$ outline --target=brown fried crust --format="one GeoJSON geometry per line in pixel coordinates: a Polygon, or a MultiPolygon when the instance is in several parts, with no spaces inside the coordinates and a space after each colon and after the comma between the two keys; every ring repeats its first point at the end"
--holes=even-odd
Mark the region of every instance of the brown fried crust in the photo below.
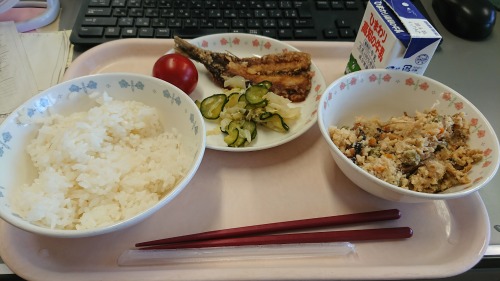
{"type": "Polygon", "coordinates": [[[175,37],[175,50],[186,55],[192,59],[202,63],[212,75],[214,82],[223,88],[224,77],[242,76],[253,84],[261,82],[266,80],[271,82],[272,86],[270,90],[279,95],[287,98],[294,102],[299,102],[305,100],[311,88],[311,84],[312,74],[310,70],[311,60],[310,54],[302,52],[286,52],[266,55],[261,57],[256,57],[240,58],[228,53],[223,53],[213,52],[199,48],[178,37],[175,37]]]}

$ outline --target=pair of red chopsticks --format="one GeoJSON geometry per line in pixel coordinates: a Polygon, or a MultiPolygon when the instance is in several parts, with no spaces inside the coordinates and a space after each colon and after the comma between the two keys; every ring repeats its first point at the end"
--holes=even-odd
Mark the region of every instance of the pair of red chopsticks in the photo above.
{"type": "Polygon", "coordinates": [[[410,238],[413,233],[412,229],[408,227],[404,227],[369,229],[318,232],[283,234],[269,234],[273,233],[300,230],[323,227],[345,225],[399,219],[401,215],[400,211],[396,209],[385,210],[351,214],[281,222],[226,229],[156,240],[138,243],[134,245],[142,250],[165,249],[198,248],[233,246],[279,244],[308,243],[345,242],[396,239],[410,238]]]}

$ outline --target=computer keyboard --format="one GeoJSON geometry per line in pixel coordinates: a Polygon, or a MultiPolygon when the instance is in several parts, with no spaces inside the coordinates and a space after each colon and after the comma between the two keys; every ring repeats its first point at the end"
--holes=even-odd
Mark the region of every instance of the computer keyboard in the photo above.
{"type": "Polygon", "coordinates": [[[93,46],[108,41],[123,38],[172,38],[176,35],[187,39],[215,33],[232,32],[239,32],[257,34],[284,40],[321,40],[354,41],[366,4],[366,0],[340,0],[336,1],[312,0],[279,1],[219,0],[83,0],[73,28],[70,40],[75,45],[93,46]]]}
{"type": "Polygon", "coordinates": [[[90,47],[112,40],[124,38],[171,38],[178,36],[188,39],[215,33],[236,32],[258,34],[282,40],[298,41],[302,40],[319,41],[354,41],[368,0],[296,0],[290,1],[252,0],[83,0],[71,34],[70,40],[75,46],[90,47]]]}

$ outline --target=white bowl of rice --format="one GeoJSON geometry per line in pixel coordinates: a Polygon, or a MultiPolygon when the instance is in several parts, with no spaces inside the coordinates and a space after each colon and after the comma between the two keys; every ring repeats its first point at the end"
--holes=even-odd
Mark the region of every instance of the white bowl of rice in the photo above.
{"type": "Polygon", "coordinates": [[[415,203],[433,200],[444,200],[466,196],[477,191],[488,183],[497,172],[499,165],[499,142],[494,130],[478,109],[462,96],[448,86],[424,76],[395,70],[372,69],[351,73],[340,78],[329,85],[322,96],[318,107],[318,123],[322,134],[337,165],[348,178],[362,189],[374,195],[391,201],[415,203]]]}
{"type": "Polygon", "coordinates": [[[32,98],[13,112],[0,126],[0,215],[3,220],[26,231],[47,236],[68,238],[93,236],[119,230],[132,225],[146,218],[176,197],[190,181],[200,165],[205,150],[206,138],[203,118],[193,100],[179,89],[168,83],[150,76],[125,73],[109,73],[80,77],[57,85],[32,98]]]}

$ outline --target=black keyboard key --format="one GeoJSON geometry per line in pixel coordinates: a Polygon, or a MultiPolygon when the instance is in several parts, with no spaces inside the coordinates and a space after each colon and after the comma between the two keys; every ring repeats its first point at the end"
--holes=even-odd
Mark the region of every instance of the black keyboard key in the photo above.
{"type": "Polygon", "coordinates": [[[78,32],[79,35],[83,37],[101,37],[103,33],[103,28],[101,27],[81,27],[78,32]]]}
{"type": "Polygon", "coordinates": [[[352,29],[348,28],[340,28],[339,31],[340,37],[343,38],[355,38],[356,35],[352,29]]]}
{"type": "Polygon", "coordinates": [[[125,27],[130,27],[134,25],[134,18],[119,18],[118,22],[118,26],[125,27]]]}
{"type": "Polygon", "coordinates": [[[111,5],[113,7],[125,7],[127,2],[127,0],[112,0],[111,5]]]}
{"type": "Polygon", "coordinates": [[[107,37],[119,37],[121,32],[121,29],[118,27],[106,27],[104,31],[104,36],[107,37]]]}
{"type": "Polygon", "coordinates": [[[111,17],[87,17],[83,19],[82,26],[115,26],[117,22],[117,18],[111,17]]]}
{"type": "Polygon", "coordinates": [[[124,27],[126,28],[122,28],[121,33],[122,37],[126,38],[130,38],[137,37],[137,28],[131,27],[124,27]]]}
{"type": "Polygon", "coordinates": [[[297,38],[306,39],[304,38],[311,39],[312,39],[317,37],[316,33],[314,29],[295,29],[294,32],[294,36],[297,38]]]}
{"type": "Polygon", "coordinates": [[[90,0],[89,3],[89,7],[108,7],[110,4],[110,0],[90,0]]]}
{"type": "Polygon", "coordinates": [[[129,10],[128,16],[133,17],[142,17],[144,13],[144,10],[140,8],[133,8],[129,10]]]}
{"type": "Polygon", "coordinates": [[[278,32],[278,38],[283,39],[291,39],[293,37],[293,33],[291,29],[279,29],[278,32]]]}
{"type": "Polygon", "coordinates": [[[159,17],[159,10],[157,9],[149,8],[144,11],[144,16],[147,17],[151,18],[155,18],[159,17]]]}
{"type": "Polygon", "coordinates": [[[155,19],[151,19],[151,26],[155,28],[167,27],[167,23],[166,19],[162,18],[153,18],[155,19]]]}
{"type": "Polygon", "coordinates": [[[155,30],[155,37],[158,38],[170,38],[171,33],[170,29],[166,28],[160,28],[155,30]]]}
{"type": "Polygon", "coordinates": [[[200,22],[200,28],[210,29],[208,30],[204,32],[208,32],[206,33],[210,34],[212,33],[208,33],[211,28],[212,30],[215,27],[214,20],[201,19],[200,22]]]}
{"type": "Polygon", "coordinates": [[[154,29],[152,28],[139,28],[138,32],[138,36],[140,37],[147,38],[152,38],[154,35],[154,29]]]}
{"type": "Polygon", "coordinates": [[[88,16],[111,16],[112,12],[112,9],[110,8],[88,8],[86,14],[88,16]]]}
{"type": "Polygon", "coordinates": [[[181,28],[182,26],[182,21],[179,19],[169,19],[168,22],[168,27],[173,28],[181,28]]]}
{"type": "Polygon", "coordinates": [[[341,10],[345,8],[344,5],[344,4],[343,0],[339,0],[341,1],[331,1],[331,5],[332,9],[337,10],[341,10]]]}
{"type": "Polygon", "coordinates": [[[124,17],[128,15],[128,10],[125,8],[114,8],[113,11],[113,16],[116,17],[124,17]]]}
{"type": "Polygon", "coordinates": [[[326,10],[330,8],[329,1],[316,1],[315,0],[317,9],[324,10],[326,10]]]}
{"type": "Polygon", "coordinates": [[[314,22],[313,20],[301,19],[299,20],[294,20],[293,22],[295,27],[314,27],[314,22]]]}
{"type": "Polygon", "coordinates": [[[273,38],[277,38],[277,33],[275,29],[263,29],[262,31],[262,35],[265,36],[273,38]]]}
{"type": "Polygon", "coordinates": [[[135,26],[138,27],[149,27],[150,25],[150,19],[148,18],[137,18],[135,21],[135,26]]]}
{"type": "Polygon", "coordinates": [[[231,22],[229,20],[225,19],[219,19],[215,21],[215,24],[217,28],[230,28],[231,26],[231,22]]]}
{"type": "Polygon", "coordinates": [[[325,38],[332,39],[338,38],[338,30],[334,28],[328,28],[330,29],[326,29],[323,31],[324,35],[325,38]]]}
{"type": "Polygon", "coordinates": [[[358,5],[358,2],[356,1],[351,1],[347,0],[349,1],[345,1],[345,7],[348,9],[360,9],[361,7],[362,6],[358,5]]]}
{"type": "Polygon", "coordinates": [[[183,22],[183,27],[186,28],[197,28],[198,26],[198,20],[194,19],[184,19],[183,22]]]}

